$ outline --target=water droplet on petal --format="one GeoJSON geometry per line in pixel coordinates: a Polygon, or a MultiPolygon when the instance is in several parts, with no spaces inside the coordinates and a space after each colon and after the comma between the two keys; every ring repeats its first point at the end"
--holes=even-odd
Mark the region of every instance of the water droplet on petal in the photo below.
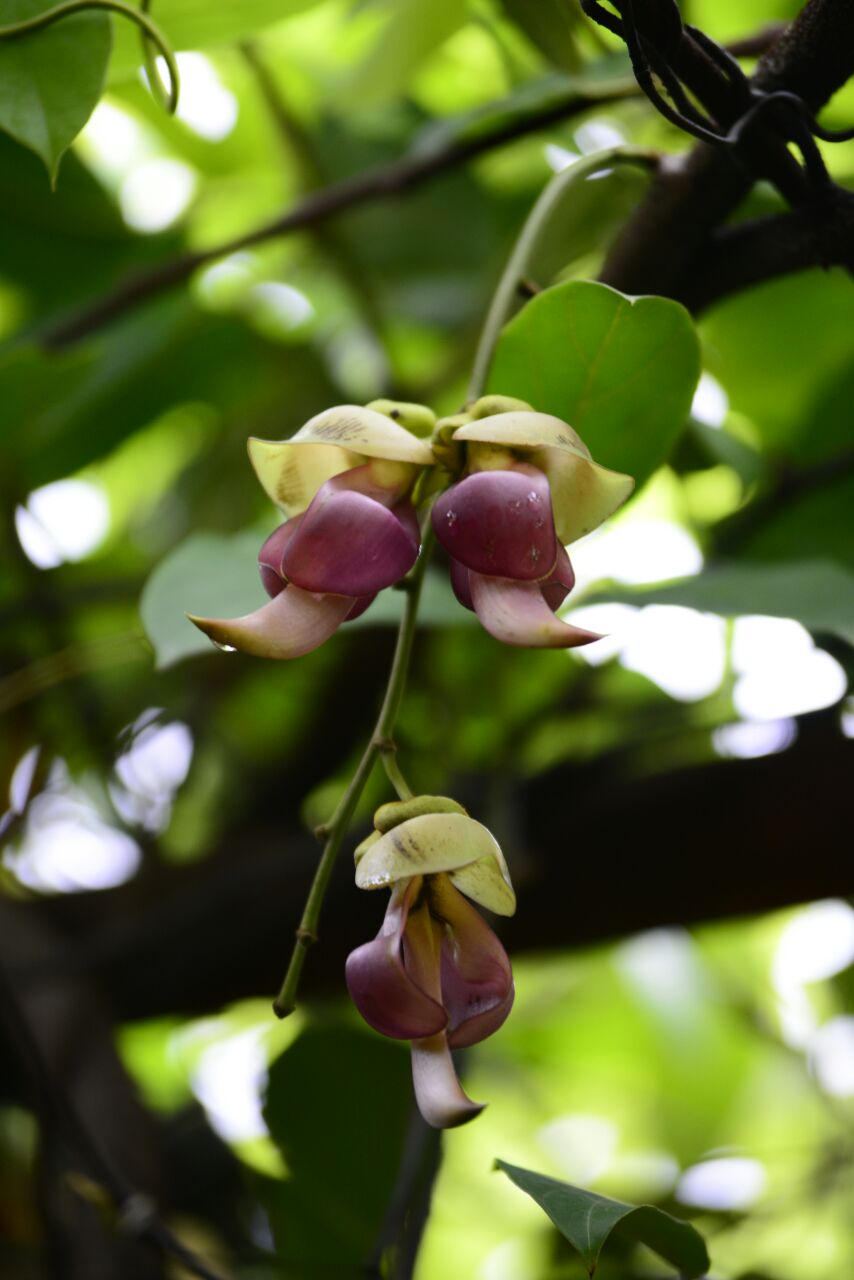
{"type": "Polygon", "coordinates": [[[453,527],[457,521],[458,516],[456,510],[451,509],[446,512],[445,518],[446,526],[453,527]]]}
{"type": "Polygon", "coordinates": [[[531,506],[538,506],[541,500],[539,495],[533,490],[528,492],[527,498],[528,502],[531,506]]]}
{"type": "Polygon", "coordinates": [[[211,640],[214,647],[223,652],[228,653],[233,653],[237,651],[236,647],[216,640],[211,640]]]}

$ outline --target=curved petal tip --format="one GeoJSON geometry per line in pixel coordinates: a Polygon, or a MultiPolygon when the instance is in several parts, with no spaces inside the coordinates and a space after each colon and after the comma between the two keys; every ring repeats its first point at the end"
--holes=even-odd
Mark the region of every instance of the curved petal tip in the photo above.
{"type": "Polygon", "coordinates": [[[504,643],[520,647],[547,648],[563,648],[576,647],[593,642],[601,638],[599,634],[565,623],[555,615],[544,597],[539,584],[490,577],[470,571],[469,580],[475,612],[485,629],[495,638],[504,643]]]}
{"type": "Polygon", "coordinates": [[[353,597],[335,595],[317,596],[290,585],[278,595],[253,613],[234,619],[216,619],[187,615],[190,621],[201,630],[220,648],[239,651],[255,656],[282,659],[300,657],[317,648],[329,638],[348,615],[355,602],[353,597]]]}
{"type": "Polygon", "coordinates": [[[443,1033],[424,1039],[412,1041],[412,1066],[414,1090],[417,1104],[424,1120],[434,1128],[443,1129],[458,1127],[474,1119],[486,1106],[468,1098],[460,1086],[445,1035],[443,1033]]]}

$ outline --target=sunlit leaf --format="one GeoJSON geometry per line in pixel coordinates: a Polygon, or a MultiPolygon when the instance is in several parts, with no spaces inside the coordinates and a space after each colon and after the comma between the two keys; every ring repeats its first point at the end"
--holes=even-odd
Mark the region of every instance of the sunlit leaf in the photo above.
{"type": "MultiPolygon", "coordinates": [[[[153,0],[151,15],[176,50],[205,49],[244,39],[275,23],[313,7],[319,0],[241,0],[237,3],[211,5],[205,0],[153,0]]],[[[138,31],[132,24],[119,18],[116,22],[115,49],[110,68],[110,80],[125,79],[136,72],[142,64],[138,31]]]]}
{"type": "Polygon", "coordinates": [[[498,1160],[496,1166],[506,1173],[516,1185],[534,1199],[570,1243],[581,1255],[591,1277],[595,1272],[601,1251],[613,1232],[618,1231],[624,1237],[644,1244],[675,1266],[686,1280],[693,1280],[704,1275],[709,1265],[708,1253],[701,1236],[692,1226],[652,1206],[632,1206],[498,1160]]]}
{"type": "Polygon", "coordinates": [[[699,374],[699,345],[690,316],[678,303],[657,297],[629,298],[605,286],[588,281],[574,281],[540,292],[506,327],[498,343],[488,382],[488,390],[525,399],[539,411],[553,414],[572,424],[599,463],[630,474],[640,483],[667,458],[686,421],[699,374]]]}

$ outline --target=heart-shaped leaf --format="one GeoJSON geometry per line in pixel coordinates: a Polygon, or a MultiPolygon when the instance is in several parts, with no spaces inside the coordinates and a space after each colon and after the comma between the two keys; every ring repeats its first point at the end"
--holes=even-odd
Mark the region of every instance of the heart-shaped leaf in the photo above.
{"type": "Polygon", "coordinates": [[[588,281],[572,281],[542,291],[505,328],[497,345],[488,381],[488,391],[524,399],[541,412],[550,413],[566,421],[577,431],[597,461],[612,469],[628,473],[640,484],[668,457],[687,419],[700,368],[699,344],[691,317],[680,304],[658,297],[629,298],[604,285],[588,281]]]}
{"type": "MultiPolygon", "coordinates": [[[[106,12],[83,12],[56,20],[51,25],[26,34],[0,40],[0,128],[33,151],[42,159],[54,184],[61,157],[87,121],[103,92],[111,46],[111,24],[106,12]]],[[[53,0],[4,0],[0,5],[0,25],[11,25],[53,7],[53,0]]]]}
{"type": "Polygon", "coordinates": [[[624,1237],[644,1244],[678,1269],[685,1280],[695,1280],[705,1274],[710,1263],[704,1240],[691,1225],[649,1205],[633,1206],[497,1160],[496,1165],[522,1190],[532,1197],[581,1256],[590,1276],[594,1274],[602,1248],[616,1229],[624,1237]]]}

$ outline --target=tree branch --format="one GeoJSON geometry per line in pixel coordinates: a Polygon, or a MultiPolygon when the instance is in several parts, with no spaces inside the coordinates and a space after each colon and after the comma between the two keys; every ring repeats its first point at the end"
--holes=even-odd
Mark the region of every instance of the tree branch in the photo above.
{"type": "MultiPolygon", "coordinates": [[[[841,736],[834,711],[801,719],[798,743],[781,754],[748,761],[720,761],[652,777],[638,777],[611,755],[586,766],[562,766],[507,793],[515,838],[504,841],[519,892],[520,910],[502,926],[502,938],[511,952],[567,948],[601,942],[638,930],[767,911],[823,896],[848,896],[854,888],[849,853],[837,836],[847,823],[854,744],[841,736]],[[566,821],[555,822],[555,797],[573,796],[568,820],[577,857],[566,857],[566,821]],[[651,843],[656,851],[653,870],[646,853],[651,843]]],[[[278,981],[283,937],[296,918],[317,861],[315,842],[305,833],[282,829],[279,797],[265,824],[200,865],[159,867],[144,883],[9,906],[9,910],[42,915],[65,933],[69,947],[67,968],[81,967],[98,982],[120,1021],[204,1013],[243,997],[270,994],[278,981]]],[[[354,898],[351,865],[337,867],[327,900],[323,943],[314,956],[308,990],[340,992],[345,955],[375,931],[381,905],[374,894],[354,898]]],[[[20,965],[11,976],[23,986],[51,975],[20,965]]],[[[460,798],[482,812],[487,798],[475,792],[460,798]]]]}
{"type": "Polygon", "coordinates": [[[546,106],[508,116],[498,108],[494,121],[438,146],[417,148],[394,163],[377,167],[312,192],[284,214],[224,243],[197,252],[188,252],[127,277],[116,289],[34,333],[33,339],[48,349],[61,350],[89,336],[137,305],[188,280],[196,270],[220,258],[277,237],[321,224],[330,218],[368,202],[394,198],[414,189],[482,154],[596,106],[636,94],[634,83],[627,81],[617,89],[581,95],[575,88],[556,95],[546,106]]]}
{"type": "Polygon", "coordinates": [[[695,313],[744,288],[812,267],[841,266],[854,274],[854,194],[834,188],[834,198],[817,207],[803,207],[792,212],[740,222],[713,232],[707,247],[695,268],[674,291],[674,295],[695,313]]]}
{"type": "MultiPolygon", "coordinates": [[[[690,296],[692,276],[702,273],[712,234],[728,219],[749,191],[755,178],[730,152],[702,145],[662,166],[652,187],[615,242],[599,278],[629,294],[651,293],[682,298],[690,296]]],[[[784,89],[800,94],[811,111],[817,112],[854,72],[854,7],[846,0],[810,0],[794,22],[762,58],[751,81],[755,88],[767,92],[784,89]]],[[[729,277],[729,293],[744,286],[733,270],[729,277]]],[[[753,283],[748,258],[742,258],[742,269],[749,273],[744,283],[753,283]]]]}

